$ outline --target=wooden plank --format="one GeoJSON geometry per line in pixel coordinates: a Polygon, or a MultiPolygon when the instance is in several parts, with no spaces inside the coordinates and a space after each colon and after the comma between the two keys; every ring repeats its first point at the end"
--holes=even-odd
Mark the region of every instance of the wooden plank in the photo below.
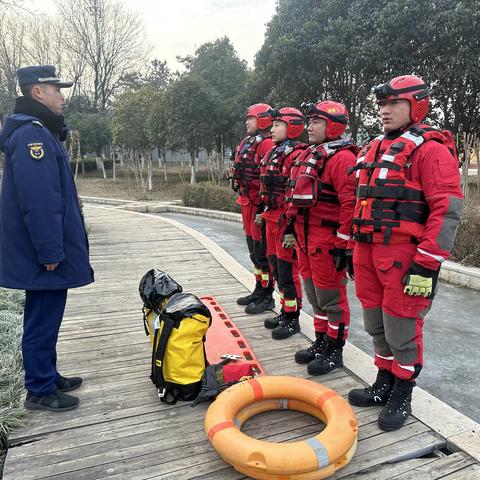
{"type": "Polygon", "coordinates": [[[480,464],[475,464],[466,468],[442,477],[441,476],[442,480],[480,480],[480,464]]]}
{"type": "Polygon", "coordinates": [[[409,471],[395,477],[395,480],[425,480],[445,478],[447,475],[462,471],[474,463],[474,459],[461,452],[459,452],[451,455],[436,459],[436,460],[425,465],[419,466],[409,471]]]}
{"type": "MultiPolygon", "coordinates": [[[[87,208],[87,222],[91,227],[92,260],[96,271],[97,283],[86,288],[71,291],[58,347],[60,371],[84,375],[84,384],[78,392],[81,402],[80,409],[58,416],[41,411],[28,416],[26,427],[11,434],[4,480],[54,479],[69,480],[184,478],[232,479],[245,478],[222,461],[205,438],[202,421],[208,405],[202,404],[193,409],[183,401],[172,407],[160,403],[149,379],[150,345],[143,332],[138,283],[145,271],[153,266],[168,271],[188,290],[198,295],[214,295],[245,334],[267,372],[305,377],[324,384],[346,396],[349,390],[360,386],[359,380],[341,368],[323,377],[308,377],[305,366],[295,364],[293,356],[298,349],[307,347],[309,342],[300,334],[281,342],[271,340],[271,333],[263,327],[264,319],[273,316],[272,312],[254,316],[246,315],[243,307],[236,304],[236,299],[248,291],[219,264],[197,240],[154,217],[128,214],[120,211],[87,208]]],[[[358,449],[352,463],[334,477],[341,478],[362,474],[362,478],[388,479],[396,475],[403,480],[410,478],[436,478],[436,471],[448,476],[458,472],[473,475],[471,459],[461,453],[440,459],[431,458],[411,459],[443,446],[445,442],[412,416],[399,432],[382,432],[377,425],[378,408],[371,409],[354,407],[360,424],[358,449]]],[[[253,437],[278,442],[303,440],[318,433],[322,427],[318,420],[298,412],[281,411],[257,416],[244,425],[244,431],[253,437]]]]}

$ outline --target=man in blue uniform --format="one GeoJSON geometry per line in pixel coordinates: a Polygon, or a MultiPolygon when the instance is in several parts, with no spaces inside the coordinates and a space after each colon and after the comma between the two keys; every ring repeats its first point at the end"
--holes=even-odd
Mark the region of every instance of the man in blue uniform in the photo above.
{"type": "Polygon", "coordinates": [[[0,149],[5,153],[5,160],[0,198],[0,287],[26,290],[22,349],[27,393],[25,407],[34,410],[65,411],[77,408],[79,399],[65,393],[79,387],[83,380],[78,377],[65,378],[59,374],[56,367],[56,342],[66,303],[67,289],[93,283],[93,271],[89,265],[88,242],[68,157],[63,144],[67,131],[62,114],[64,99],[60,89],[72,87],[72,82],[60,81],[53,66],[34,66],[18,69],[17,74],[22,96],[17,98],[13,115],[6,116],[0,135],[0,149]]]}

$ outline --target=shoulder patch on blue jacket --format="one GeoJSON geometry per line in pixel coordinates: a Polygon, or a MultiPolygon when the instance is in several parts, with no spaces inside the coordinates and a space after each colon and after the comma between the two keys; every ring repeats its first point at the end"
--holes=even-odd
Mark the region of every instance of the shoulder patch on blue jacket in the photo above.
{"type": "Polygon", "coordinates": [[[27,144],[29,151],[31,157],[36,160],[40,160],[44,155],[43,142],[36,142],[34,143],[27,144]]]}

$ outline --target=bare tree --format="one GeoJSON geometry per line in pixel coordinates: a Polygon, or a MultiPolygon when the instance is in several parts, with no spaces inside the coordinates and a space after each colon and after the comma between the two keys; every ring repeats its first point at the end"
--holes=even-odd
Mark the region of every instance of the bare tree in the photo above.
{"type": "Polygon", "coordinates": [[[144,64],[147,54],[145,30],[142,19],[138,15],[128,11],[122,3],[115,3],[110,0],[55,0],[60,15],[65,25],[63,33],[67,49],[83,60],[87,67],[83,73],[83,78],[91,83],[90,89],[95,107],[104,110],[125,74],[139,68],[144,64]]]}
{"type": "Polygon", "coordinates": [[[64,92],[69,96],[82,95],[87,95],[86,87],[87,81],[83,80],[86,74],[86,63],[83,57],[76,52],[66,51],[64,47],[64,36],[65,26],[64,22],[61,18],[42,15],[28,18],[27,39],[28,46],[25,57],[27,63],[40,65],[51,64],[57,66],[57,72],[64,78],[74,81],[73,87],[64,92]]]}
{"type": "Polygon", "coordinates": [[[471,163],[475,158],[477,165],[477,189],[480,193],[480,139],[476,133],[468,133],[464,132],[461,134],[457,134],[456,138],[457,144],[459,147],[459,155],[461,168],[462,190],[466,201],[470,195],[469,168],[471,163]]]}
{"type": "Polygon", "coordinates": [[[0,0],[0,7],[2,11],[15,10],[27,10],[27,4],[31,3],[30,2],[29,0],[0,0]]]}
{"type": "Polygon", "coordinates": [[[2,14],[0,17],[0,89],[9,95],[16,96],[16,71],[23,63],[25,56],[26,24],[22,16],[18,15],[12,15],[2,14]]]}

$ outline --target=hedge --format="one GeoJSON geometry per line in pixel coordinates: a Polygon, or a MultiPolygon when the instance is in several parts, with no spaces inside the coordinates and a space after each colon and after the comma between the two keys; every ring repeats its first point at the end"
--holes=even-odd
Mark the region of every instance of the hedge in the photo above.
{"type": "Polygon", "coordinates": [[[230,188],[218,185],[212,182],[201,182],[196,184],[186,186],[183,193],[183,204],[184,206],[208,209],[233,212],[240,212],[240,207],[235,203],[236,195],[230,188]]]}

